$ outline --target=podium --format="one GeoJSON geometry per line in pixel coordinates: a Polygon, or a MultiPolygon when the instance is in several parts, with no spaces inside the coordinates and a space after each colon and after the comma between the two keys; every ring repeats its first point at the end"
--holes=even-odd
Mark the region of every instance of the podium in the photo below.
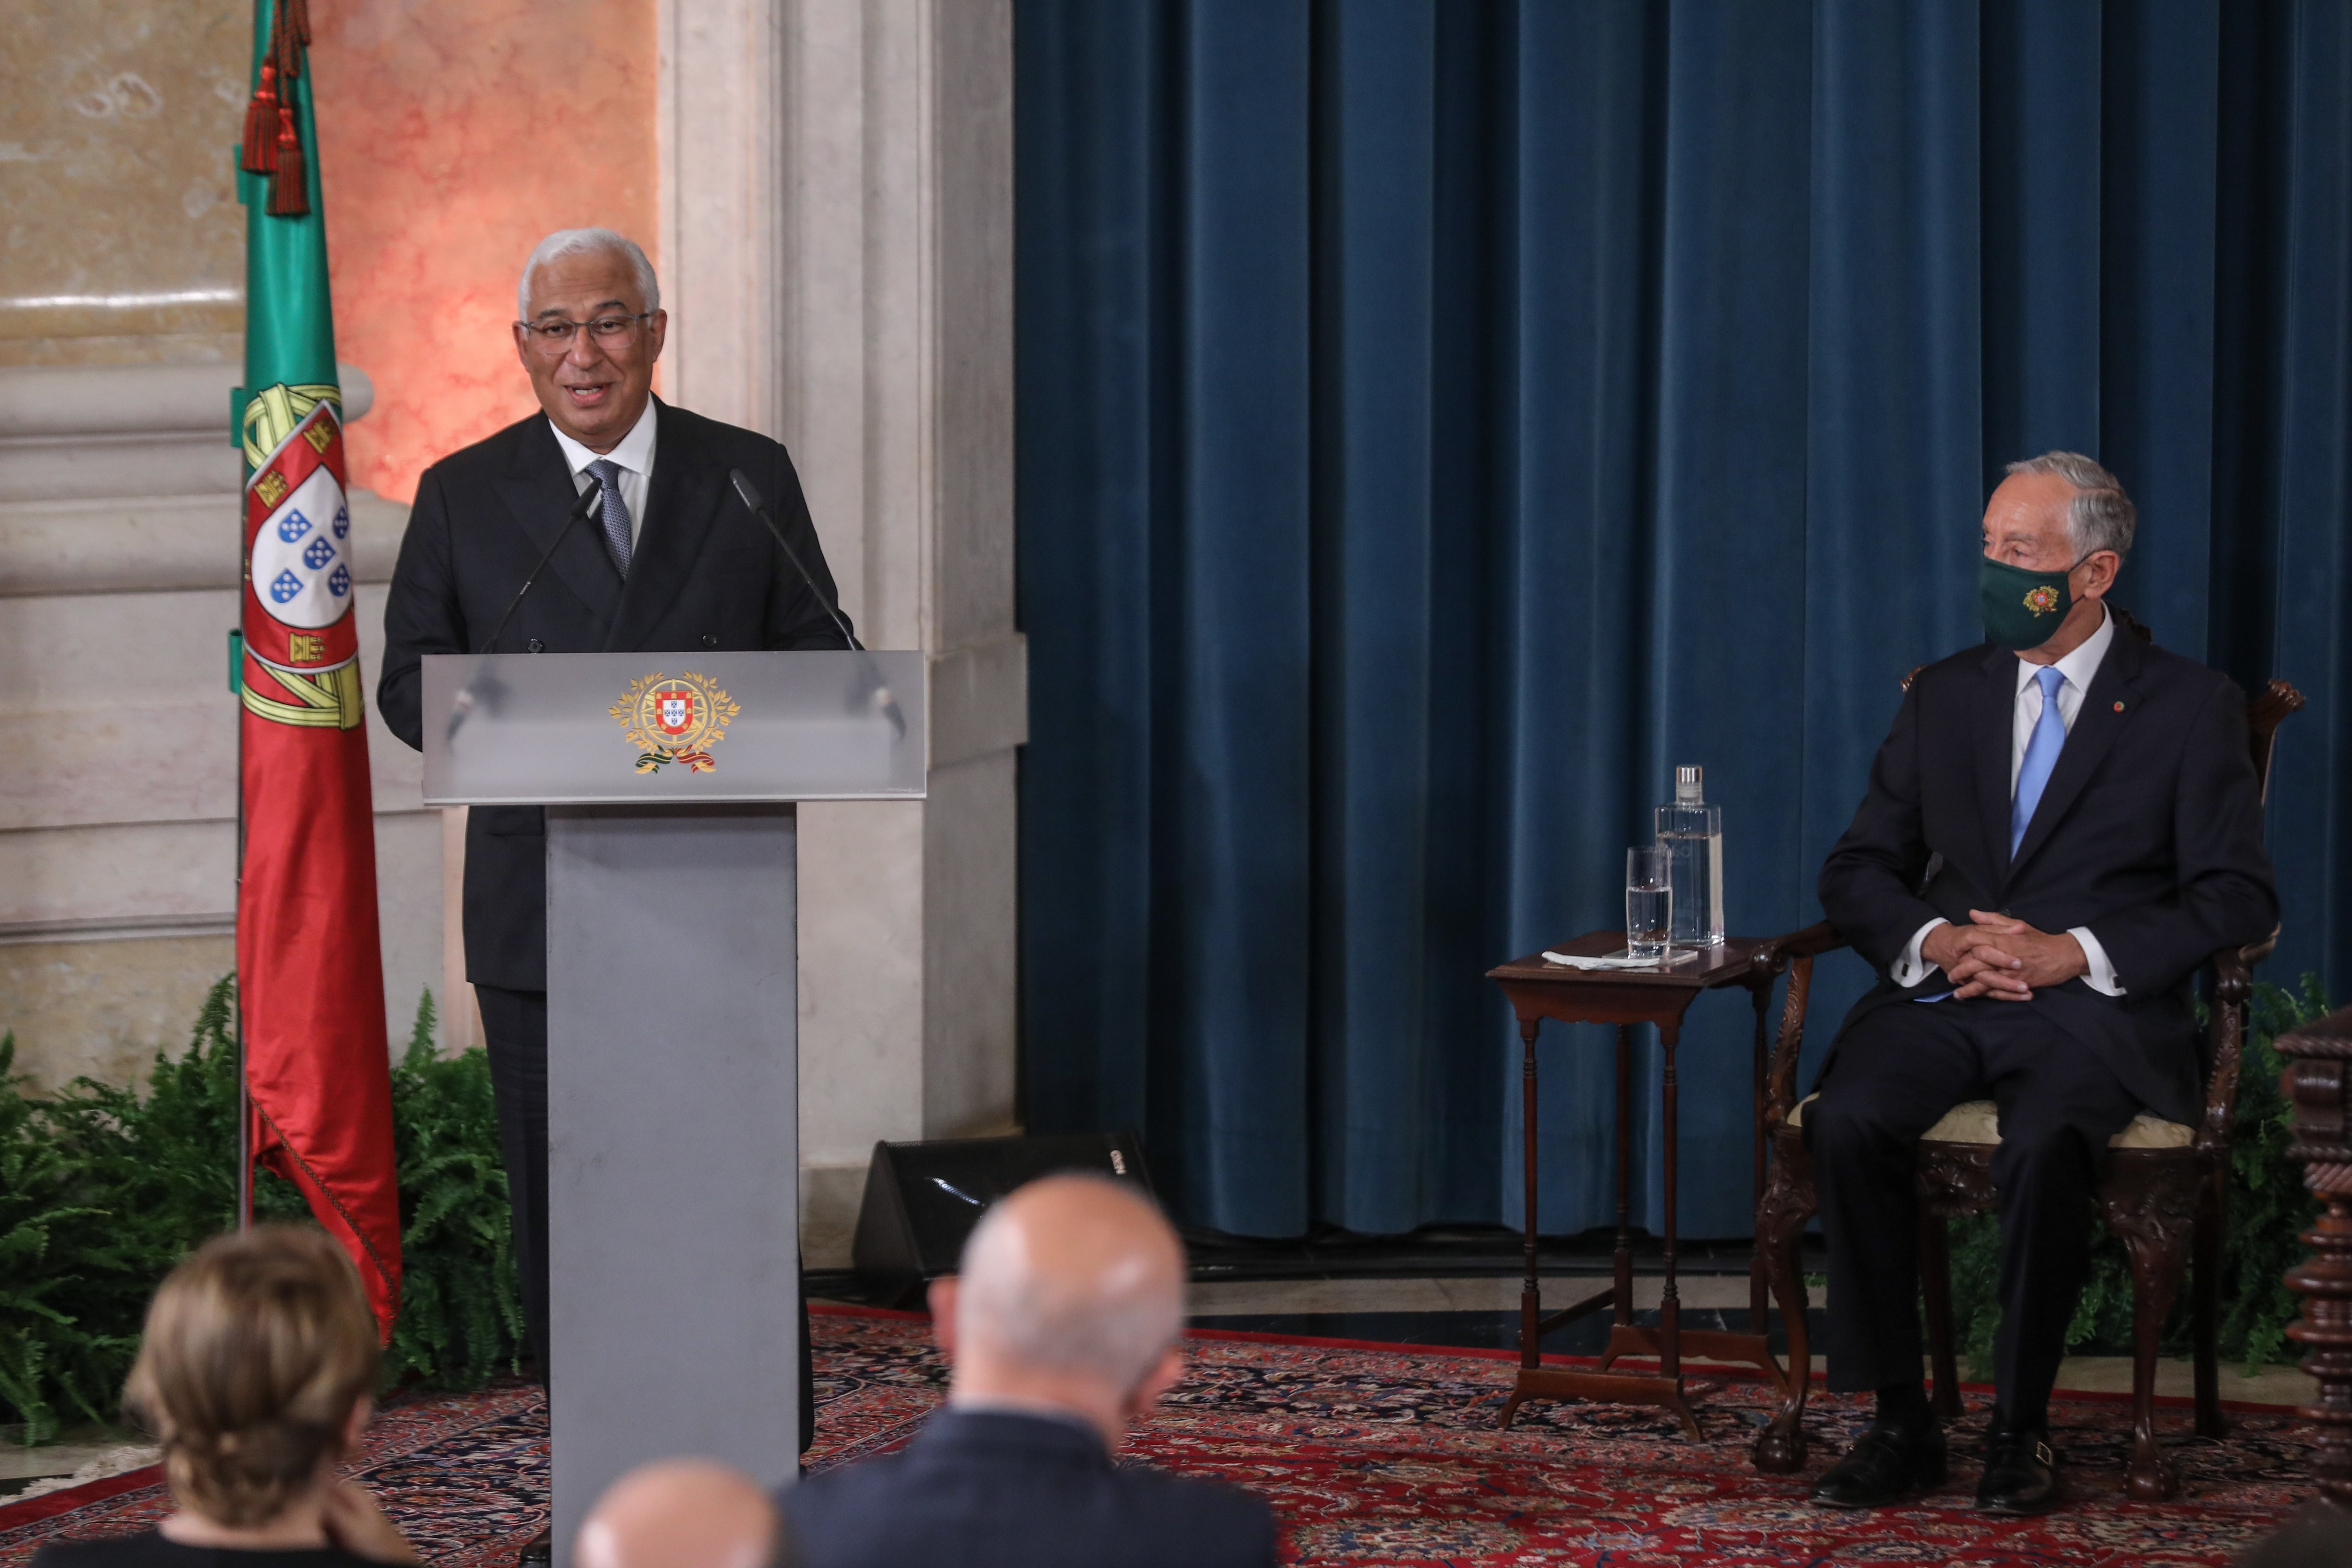
{"type": "Polygon", "coordinates": [[[544,805],[547,836],[551,1478],[555,1563],[568,1563],[579,1521],[607,1483],[639,1462],[681,1454],[716,1458],[772,1485],[796,1474],[799,1422],[796,801],[922,798],[926,788],[925,660],[922,653],[846,651],[436,655],[423,660],[425,805],[544,805]]]}

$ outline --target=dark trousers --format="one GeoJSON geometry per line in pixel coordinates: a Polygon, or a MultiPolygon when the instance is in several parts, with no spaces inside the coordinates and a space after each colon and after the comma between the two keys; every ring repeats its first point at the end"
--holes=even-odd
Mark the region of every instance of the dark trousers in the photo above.
{"type": "Polygon", "coordinates": [[[480,1007],[509,1194],[512,1245],[530,1352],[545,1382],[550,1370],[547,1047],[547,999],[544,991],[519,991],[478,984],[475,988],[480,1007]]]}
{"type": "Polygon", "coordinates": [[[1989,1098],[1998,1105],[2001,1141],[1991,1163],[2002,1234],[2000,1329],[1994,1348],[1999,1409],[2011,1423],[2042,1425],[2086,1270],[2093,1220],[2090,1205],[2106,1143],[2142,1108],[2091,1051],[2023,1003],[1979,999],[1961,1002],[1890,1004],[1864,1016],[1844,1037],[1804,1121],[1829,1256],[1828,1354],[1830,1388],[1858,1391],[1921,1379],[1924,1347],[1920,1321],[1915,1164],[1916,1142],[1955,1104],[1989,1098]]]}
{"type": "MultiPolygon", "coordinates": [[[[542,1381],[551,1384],[548,1181],[547,994],[476,985],[479,1001],[509,1192],[513,1249],[530,1344],[542,1381]]],[[[801,1327],[799,1351],[801,1377],[800,1447],[804,1452],[813,1441],[814,1396],[804,1273],[801,1271],[801,1327]]]]}

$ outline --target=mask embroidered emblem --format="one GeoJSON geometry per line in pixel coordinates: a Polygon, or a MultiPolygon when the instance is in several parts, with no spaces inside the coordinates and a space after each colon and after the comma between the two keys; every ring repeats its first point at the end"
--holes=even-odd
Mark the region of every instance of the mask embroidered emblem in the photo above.
{"type": "Polygon", "coordinates": [[[2024,606],[2037,615],[2047,615],[2058,607],[2058,595],[2053,587],[2042,585],[2034,588],[2025,595],[2022,600],[2024,606]]]}

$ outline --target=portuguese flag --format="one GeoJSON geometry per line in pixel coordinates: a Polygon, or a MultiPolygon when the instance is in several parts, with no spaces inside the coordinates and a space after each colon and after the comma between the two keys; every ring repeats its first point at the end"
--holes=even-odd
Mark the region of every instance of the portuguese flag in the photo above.
{"type": "Polygon", "coordinates": [[[247,212],[246,381],[236,398],[236,438],[244,450],[241,724],[242,855],[237,910],[237,967],[251,1147],[257,1160],[299,1186],[320,1222],[350,1249],[388,1341],[400,1300],[400,1235],[368,763],[344,449],[309,72],[306,0],[257,0],[255,93],[248,108],[237,185],[247,212]]]}

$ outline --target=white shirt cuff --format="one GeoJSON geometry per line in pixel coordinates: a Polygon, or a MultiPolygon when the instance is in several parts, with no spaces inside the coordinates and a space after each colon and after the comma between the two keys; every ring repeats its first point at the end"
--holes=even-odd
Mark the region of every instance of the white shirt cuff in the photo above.
{"type": "Polygon", "coordinates": [[[2126,994],[2126,989],[2116,977],[2102,944],[2087,927],[2070,928],[2067,933],[2076,940],[2084,952],[2087,964],[2086,984],[2103,994],[2120,997],[2126,994]]]}
{"type": "MultiPolygon", "coordinates": [[[[1921,984],[1936,966],[1925,963],[1921,951],[1925,936],[1937,927],[1950,923],[1943,918],[1937,917],[1924,924],[1913,936],[1889,973],[1895,984],[1903,988],[1907,989],[1921,984]]],[[[2091,943],[2084,943],[2086,952],[2090,951],[2091,943]]]]}

